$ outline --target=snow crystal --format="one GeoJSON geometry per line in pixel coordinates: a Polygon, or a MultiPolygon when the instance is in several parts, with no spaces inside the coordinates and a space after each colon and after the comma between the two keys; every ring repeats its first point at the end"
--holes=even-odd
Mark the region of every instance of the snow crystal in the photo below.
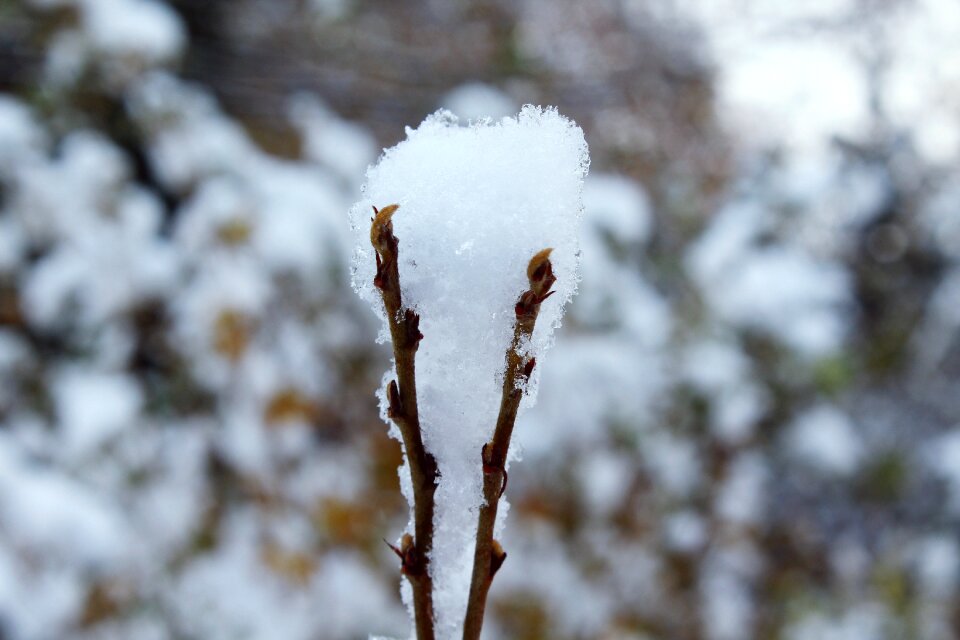
{"type": "MultiPolygon", "coordinates": [[[[436,496],[436,532],[433,555],[439,638],[456,636],[465,608],[477,511],[482,500],[479,450],[492,435],[501,396],[500,379],[514,326],[514,306],[520,294],[527,289],[526,266],[533,254],[551,246],[557,293],[543,304],[529,351],[537,360],[551,343],[564,307],[576,290],[582,182],[588,166],[587,148],[581,130],[554,110],[526,106],[517,117],[462,128],[452,113],[441,111],[427,118],[418,129],[407,129],[407,139],[384,153],[377,165],[369,170],[363,198],[350,213],[357,246],[353,286],[382,315],[380,292],[373,286],[375,260],[369,237],[371,206],[401,205],[392,222],[399,241],[400,276],[404,305],[417,309],[423,338],[417,356],[419,408],[425,446],[436,456],[442,478],[436,496]]],[[[538,365],[527,393],[530,405],[535,394],[538,365]]]]}

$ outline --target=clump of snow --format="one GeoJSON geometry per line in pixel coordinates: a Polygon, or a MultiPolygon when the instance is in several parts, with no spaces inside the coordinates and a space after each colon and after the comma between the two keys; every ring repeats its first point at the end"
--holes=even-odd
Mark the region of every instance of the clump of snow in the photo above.
{"type": "Polygon", "coordinates": [[[9,96],[0,94],[0,173],[8,171],[36,155],[36,149],[44,144],[46,136],[36,122],[33,115],[28,107],[20,101],[9,96]]]}
{"type": "Polygon", "coordinates": [[[761,522],[766,506],[766,488],[769,478],[769,470],[761,455],[754,452],[747,452],[739,455],[731,463],[728,474],[718,491],[715,504],[718,515],[724,520],[732,524],[751,525],[761,522]]]}
{"type": "Polygon", "coordinates": [[[540,387],[541,401],[526,418],[533,426],[514,435],[527,457],[537,457],[536,465],[560,450],[601,446],[612,425],[631,425],[631,429],[646,428],[645,417],[654,414],[653,407],[666,392],[669,381],[666,353],[676,321],[668,301],[643,276],[631,259],[639,255],[652,230],[653,220],[643,186],[625,177],[607,174],[591,174],[584,183],[584,221],[581,238],[582,258],[582,279],[578,294],[569,311],[571,321],[544,371],[540,387]]]}
{"type": "Polygon", "coordinates": [[[688,497],[703,480],[703,464],[701,457],[694,444],[688,440],[668,433],[654,433],[643,440],[642,449],[648,471],[665,492],[680,497],[688,497]]]}
{"type": "Polygon", "coordinates": [[[704,519],[691,510],[685,510],[670,515],[663,520],[663,535],[665,544],[669,549],[680,552],[691,553],[698,551],[705,545],[709,537],[709,532],[704,519]]]}
{"type": "Polygon", "coordinates": [[[96,51],[119,56],[138,56],[149,62],[162,62],[175,57],[185,45],[185,28],[177,13],[169,5],[151,0],[87,0],[77,3],[81,6],[83,27],[96,51]]]}
{"type": "Polygon", "coordinates": [[[942,478],[946,485],[949,493],[949,508],[954,513],[960,513],[960,429],[954,428],[928,443],[926,447],[926,457],[930,466],[936,474],[942,478]]]}
{"type": "Polygon", "coordinates": [[[128,535],[121,512],[101,495],[77,484],[73,479],[57,470],[35,464],[24,456],[18,455],[4,438],[0,444],[0,519],[4,524],[4,533],[17,545],[28,545],[42,551],[42,557],[55,561],[80,564],[91,569],[104,568],[120,561],[128,550],[128,535]]]}
{"type": "MultiPolygon", "coordinates": [[[[462,622],[469,579],[476,514],[482,500],[479,449],[491,437],[500,401],[505,352],[511,341],[517,297],[527,289],[526,266],[533,254],[551,246],[557,294],[544,302],[528,352],[540,361],[560,322],[563,308],[575,291],[578,278],[578,229],[581,216],[581,188],[588,166],[587,148],[581,130],[554,110],[527,106],[514,118],[461,128],[455,115],[443,110],[427,118],[418,129],[407,129],[407,139],[384,153],[377,165],[369,170],[363,198],[349,214],[357,241],[353,283],[359,293],[382,315],[380,292],[373,286],[375,259],[369,240],[371,206],[401,205],[392,222],[400,244],[400,277],[404,304],[420,313],[423,338],[417,356],[419,408],[425,446],[437,459],[441,476],[437,495],[433,565],[439,637],[452,637],[462,622]]],[[[538,366],[527,391],[528,404],[535,396],[538,366]]]]}
{"type": "Polygon", "coordinates": [[[247,137],[238,123],[224,117],[213,98],[201,89],[163,72],[157,72],[140,77],[127,95],[130,114],[151,136],[151,143],[148,148],[149,158],[154,169],[166,187],[185,192],[201,177],[216,173],[227,173],[248,170],[258,156],[255,146],[247,137]]]}
{"type": "Polygon", "coordinates": [[[696,341],[685,349],[680,365],[683,379],[712,400],[711,425],[712,432],[722,441],[731,444],[739,444],[752,437],[757,423],[766,408],[767,400],[762,390],[752,379],[752,373],[749,360],[733,343],[716,339],[696,341]]]}
{"type": "Polygon", "coordinates": [[[856,429],[849,417],[838,409],[827,405],[820,405],[808,410],[797,418],[789,428],[787,437],[789,450],[793,455],[812,467],[824,472],[842,476],[851,474],[857,469],[864,454],[862,442],[856,433],[856,429]]]}
{"type": "Polygon", "coordinates": [[[33,4],[42,11],[69,9],[76,21],[61,21],[65,26],[51,35],[46,50],[44,76],[53,86],[66,86],[89,81],[92,77],[104,82],[107,91],[121,89],[144,71],[174,62],[187,46],[187,29],[178,12],[166,2],[155,0],[33,0],[33,4]]]}
{"type": "Polygon", "coordinates": [[[843,340],[846,325],[844,315],[851,293],[848,275],[839,264],[821,259],[799,246],[783,245],[763,246],[763,235],[773,231],[771,217],[755,205],[734,203],[721,210],[706,231],[686,253],[687,267],[710,307],[725,321],[740,328],[757,330],[772,336],[805,357],[820,357],[837,349],[843,340]]]}
{"type": "Polygon", "coordinates": [[[64,443],[72,455],[81,455],[89,453],[124,429],[133,427],[142,403],[142,395],[134,380],[121,374],[98,373],[88,370],[65,370],[58,377],[54,385],[54,395],[59,422],[64,432],[64,443]]]}
{"type": "Polygon", "coordinates": [[[528,415],[529,429],[518,429],[513,438],[528,456],[549,456],[552,449],[588,446],[602,440],[610,423],[627,424],[638,416],[644,416],[666,387],[663,365],[658,356],[635,344],[624,344],[620,332],[610,336],[574,335],[568,333],[559,343],[556,352],[551,355],[548,368],[544,369],[540,389],[542,400],[528,415]]]}
{"type": "Polygon", "coordinates": [[[298,94],[291,100],[289,108],[291,119],[301,132],[304,142],[303,154],[307,158],[328,167],[347,180],[356,180],[376,157],[377,149],[375,139],[370,132],[360,125],[342,120],[316,97],[309,94],[298,94]]]}
{"type": "MultiPolygon", "coordinates": [[[[569,548],[553,529],[543,523],[537,522],[531,525],[511,527],[506,534],[504,546],[508,552],[524,559],[522,563],[507,561],[497,575],[497,590],[504,594],[533,593],[542,598],[550,628],[567,630],[572,637],[597,637],[605,619],[611,615],[615,604],[613,594],[579,572],[578,562],[581,558],[569,548]]],[[[646,602],[647,593],[656,588],[656,565],[649,556],[628,543],[607,539],[606,546],[627,574],[620,588],[628,593],[634,604],[646,602]]],[[[491,637],[509,637],[503,633],[490,633],[491,637]]]]}
{"type": "Polygon", "coordinates": [[[884,629],[889,626],[890,614],[879,603],[867,603],[852,606],[840,616],[830,616],[817,612],[806,615],[787,629],[785,636],[788,640],[870,640],[885,637],[884,629]]]}
{"type": "Polygon", "coordinates": [[[921,589],[930,595],[936,597],[947,598],[956,592],[958,579],[960,575],[960,548],[952,536],[945,534],[932,534],[918,541],[914,553],[915,572],[921,589]]]}
{"type": "Polygon", "coordinates": [[[180,626],[193,636],[225,640],[238,637],[260,640],[282,637],[292,640],[306,640],[316,637],[318,628],[333,638],[359,637],[370,628],[390,632],[400,627],[402,616],[377,578],[355,553],[341,553],[328,559],[322,579],[309,580],[301,589],[293,589],[291,583],[268,569],[270,553],[263,548],[254,519],[250,513],[241,513],[231,522],[228,537],[216,551],[192,563],[179,577],[172,594],[172,614],[180,626]],[[270,612],[284,610],[287,614],[278,618],[270,612]],[[364,594],[364,598],[350,598],[357,591],[364,594]]]}
{"type": "Polygon", "coordinates": [[[738,543],[733,545],[711,549],[701,567],[699,590],[702,601],[705,635],[710,640],[738,640],[744,636],[744,630],[752,627],[757,612],[751,593],[752,584],[760,569],[760,559],[756,550],[749,543],[738,543]]]}
{"type": "Polygon", "coordinates": [[[631,484],[637,464],[626,456],[604,451],[598,451],[585,456],[578,466],[578,470],[586,504],[592,513],[598,517],[606,517],[621,505],[631,484]]]}

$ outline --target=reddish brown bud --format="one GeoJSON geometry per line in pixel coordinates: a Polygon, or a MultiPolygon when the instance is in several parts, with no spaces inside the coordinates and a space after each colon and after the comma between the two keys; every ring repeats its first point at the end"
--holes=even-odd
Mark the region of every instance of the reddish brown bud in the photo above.
{"type": "Polygon", "coordinates": [[[482,447],[481,452],[481,456],[483,468],[483,472],[486,474],[495,472],[497,470],[492,464],[492,448],[490,443],[485,443],[482,447]]]}
{"type": "Polygon", "coordinates": [[[491,579],[499,571],[507,557],[507,554],[500,543],[494,538],[491,545],[491,560],[490,573],[491,579]]]}
{"type": "Polygon", "coordinates": [[[385,539],[383,539],[384,542],[402,561],[404,556],[402,550],[396,546],[392,544],[385,539]]]}
{"type": "Polygon", "coordinates": [[[387,545],[401,560],[401,573],[411,575],[416,575],[419,570],[413,536],[406,532],[402,537],[399,548],[385,540],[384,541],[387,545]]]}
{"type": "Polygon", "coordinates": [[[532,358],[526,362],[523,368],[522,372],[524,377],[529,378],[536,365],[536,358],[532,358]]]}
{"type": "Polygon", "coordinates": [[[388,406],[387,413],[389,418],[394,419],[399,419],[403,414],[403,408],[401,402],[398,386],[395,380],[391,380],[386,389],[388,406]]]}
{"type": "Polygon", "coordinates": [[[518,317],[520,317],[534,313],[538,310],[537,306],[539,303],[536,294],[532,291],[528,290],[521,295],[515,307],[515,312],[518,317]]]}
{"type": "Polygon", "coordinates": [[[392,217],[399,207],[399,205],[393,204],[380,209],[373,207],[375,215],[371,225],[370,237],[371,243],[378,252],[382,252],[391,241],[396,241],[393,236],[392,217]]]}
{"type": "Polygon", "coordinates": [[[386,285],[386,276],[387,278],[386,270],[383,269],[383,263],[378,252],[375,252],[376,266],[376,273],[373,282],[376,288],[383,290],[386,285]]]}
{"type": "Polygon", "coordinates": [[[420,316],[410,309],[407,309],[404,314],[405,327],[406,327],[407,340],[416,347],[420,340],[422,340],[424,336],[419,330],[419,326],[420,316]]]}
{"type": "Polygon", "coordinates": [[[542,250],[533,256],[528,264],[527,275],[531,285],[542,280],[548,272],[552,270],[549,258],[553,250],[552,248],[547,248],[542,250]]]}
{"type": "Polygon", "coordinates": [[[552,270],[552,264],[549,258],[552,252],[553,248],[548,248],[539,252],[530,260],[527,270],[527,274],[530,285],[530,289],[534,292],[540,301],[546,299],[547,293],[556,280],[552,270]]]}
{"type": "Polygon", "coordinates": [[[498,499],[501,497],[506,489],[508,481],[508,474],[506,470],[503,466],[498,466],[493,463],[492,456],[493,452],[491,443],[485,443],[482,448],[481,453],[483,474],[490,474],[497,473],[502,475],[503,481],[498,495],[498,499]]]}
{"type": "Polygon", "coordinates": [[[376,206],[372,207],[375,215],[372,223],[371,234],[371,241],[376,247],[377,241],[377,233],[383,230],[386,226],[390,224],[392,216],[398,209],[400,205],[392,204],[379,209],[376,206]]]}
{"type": "Polygon", "coordinates": [[[549,291],[544,295],[538,297],[537,304],[541,303],[547,299],[555,293],[555,291],[549,291]]]}

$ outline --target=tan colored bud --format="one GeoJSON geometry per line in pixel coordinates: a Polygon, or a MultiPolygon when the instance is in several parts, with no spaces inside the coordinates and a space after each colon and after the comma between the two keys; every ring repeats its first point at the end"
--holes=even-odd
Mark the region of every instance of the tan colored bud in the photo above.
{"type": "Polygon", "coordinates": [[[507,554],[500,543],[494,538],[491,545],[491,563],[490,572],[492,577],[496,574],[503,564],[507,556],[507,554]]]}
{"type": "Polygon", "coordinates": [[[399,208],[399,204],[392,204],[379,209],[373,207],[375,216],[372,222],[370,237],[372,245],[379,250],[380,240],[384,231],[390,231],[392,234],[392,226],[391,219],[393,215],[399,208]]]}
{"type": "Polygon", "coordinates": [[[549,258],[554,248],[547,248],[540,251],[532,257],[528,265],[527,272],[528,279],[532,285],[541,280],[550,268],[550,263],[549,258]]]}
{"type": "Polygon", "coordinates": [[[414,545],[414,540],[413,536],[409,533],[404,533],[401,539],[400,549],[402,553],[406,555],[413,549],[414,545]]]}

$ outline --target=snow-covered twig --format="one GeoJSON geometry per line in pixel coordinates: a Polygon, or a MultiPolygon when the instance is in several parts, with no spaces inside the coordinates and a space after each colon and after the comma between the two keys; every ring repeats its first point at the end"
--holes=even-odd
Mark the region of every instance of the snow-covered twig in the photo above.
{"type": "Polygon", "coordinates": [[[418,640],[430,640],[434,639],[433,618],[432,579],[428,567],[433,538],[434,495],[438,473],[435,458],[424,448],[420,426],[417,401],[415,367],[415,357],[422,335],[419,329],[419,317],[411,308],[403,309],[398,264],[398,240],[393,231],[392,217],[399,207],[395,204],[374,210],[375,216],[372,222],[370,238],[376,253],[377,269],[374,284],[381,292],[387,314],[393,346],[397,379],[390,381],[387,388],[388,414],[400,430],[408,460],[414,495],[414,536],[405,535],[400,549],[394,549],[402,559],[402,571],[409,580],[413,589],[415,623],[418,640]]]}
{"type": "Polygon", "coordinates": [[[530,260],[527,271],[530,288],[519,297],[515,307],[516,317],[512,342],[507,350],[501,402],[493,438],[481,448],[484,502],[479,513],[473,568],[463,636],[464,640],[479,640],[482,627],[487,596],[492,580],[506,558],[506,553],[493,535],[499,501],[506,487],[508,478],[505,467],[511,438],[524,386],[536,363],[535,357],[525,358],[522,354],[524,344],[530,341],[540,309],[540,304],[552,294],[551,288],[556,280],[549,257],[552,249],[543,249],[530,260]]]}
{"type": "MultiPolygon", "coordinates": [[[[392,423],[391,433],[403,442],[410,471],[401,473],[401,489],[411,507],[410,526],[395,549],[405,566],[401,593],[420,636],[448,640],[462,637],[470,597],[478,522],[483,504],[494,506],[482,514],[480,564],[489,568],[503,557],[493,540],[503,523],[510,437],[518,412],[535,401],[538,374],[532,359],[542,360],[578,280],[578,229],[582,205],[581,188],[590,161],[582,131],[554,109],[526,106],[516,117],[461,126],[454,115],[443,110],[432,115],[369,168],[362,199],[350,209],[351,226],[356,238],[353,285],[384,322],[381,338],[394,340],[396,374],[389,370],[381,400],[384,417],[392,423]],[[433,635],[424,635],[430,594],[425,591],[432,584],[433,635]],[[368,225],[370,207],[388,202],[400,203],[378,210],[372,230],[368,225]],[[485,449],[487,475],[476,458],[485,449]],[[414,351],[418,378],[415,391],[412,380],[414,351]],[[405,245],[399,257],[394,230],[405,245]],[[546,299],[555,281],[556,296],[546,299]],[[419,341],[421,325],[427,336],[419,341]]],[[[471,616],[482,617],[481,598],[471,609],[471,616]]],[[[483,597],[490,585],[477,583],[483,597]]]]}

